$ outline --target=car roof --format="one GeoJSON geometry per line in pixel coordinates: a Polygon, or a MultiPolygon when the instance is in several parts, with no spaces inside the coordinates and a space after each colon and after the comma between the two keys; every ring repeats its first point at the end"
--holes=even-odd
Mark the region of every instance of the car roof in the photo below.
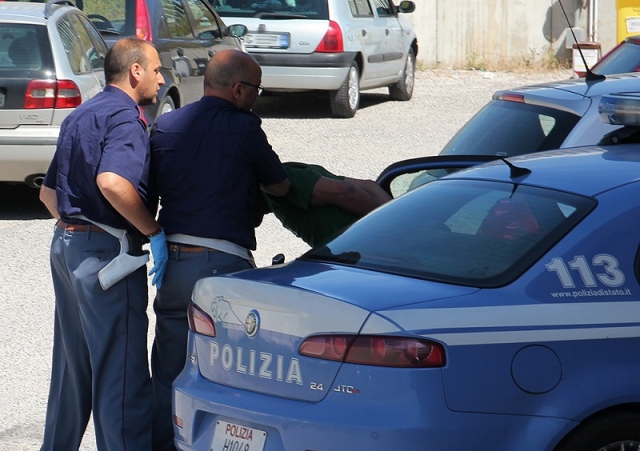
{"type": "Polygon", "coordinates": [[[640,180],[640,143],[606,146],[594,146],[557,150],[528,154],[507,159],[511,164],[531,170],[529,174],[519,177],[510,178],[510,167],[504,161],[499,160],[466,169],[447,176],[448,179],[457,179],[468,178],[515,182],[544,187],[589,196],[595,196],[605,191],[640,180]]]}
{"type": "Polygon", "coordinates": [[[605,79],[597,81],[587,81],[583,78],[579,79],[568,79],[518,87],[511,89],[499,90],[494,93],[493,99],[499,100],[509,95],[519,95],[524,96],[524,102],[545,105],[554,105],[561,104],[569,111],[582,115],[584,111],[578,105],[582,104],[581,100],[600,96],[606,94],[628,92],[637,92],[640,81],[640,73],[633,73],[609,75],[605,79]]]}
{"type": "Polygon", "coordinates": [[[44,24],[46,24],[48,18],[45,14],[45,10],[51,14],[59,8],[76,8],[68,4],[57,4],[59,5],[33,2],[0,2],[0,20],[7,22],[11,21],[44,24]]]}

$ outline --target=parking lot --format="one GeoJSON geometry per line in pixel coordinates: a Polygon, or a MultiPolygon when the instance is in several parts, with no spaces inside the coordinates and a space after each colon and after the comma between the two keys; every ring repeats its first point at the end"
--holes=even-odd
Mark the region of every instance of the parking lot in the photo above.
{"type": "MultiPolygon", "coordinates": [[[[360,178],[375,178],[388,165],[399,160],[436,154],[454,133],[480,108],[489,100],[492,93],[498,89],[567,78],[572,71],[528,73],[491,73],[445,70],[417,71],[414,98],[408,102],[389,102],[386,89],[363,93],[360,108],[353,119],[333,119],[327,99],[310,96],[260,98],[253,111],[263,118],[263,126],[272,145],[283,161],[300,161],[321,164],[333,172],[360,178]]],[[[37,191],[21,186],[0,186],[0,322],[0,417],[4,418],[0,430],[0,450],[22,451],[39,449],[43,430],[49,379],[53,321],[53,299],[48,260],[48,249],[54,223],[37,200],[37,191]]],[[[306,250],[307,246],[269,216],[257,230],[258,250],[254,253],[259,266],[270,265],[271,257],[281,251],[289,261],[306,250]]],[[[81,450],[95,450],[95,445],[90,424],[81,450]]],[[[150,342],[153,336],[153,317],[150,309],[150,342]]],[[[156,290],[150,289],[150,299],[156,290]]]]}

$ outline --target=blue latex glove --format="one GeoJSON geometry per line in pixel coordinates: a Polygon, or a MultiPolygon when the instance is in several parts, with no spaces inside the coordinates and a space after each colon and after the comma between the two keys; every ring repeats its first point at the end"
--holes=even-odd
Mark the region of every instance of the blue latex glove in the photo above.
{"type": "Polygon", "coordinates": [[[155,264],[148,274],[149,276],[153,275],[152,282],[158,289],[160,289],[162,281],[168,261],[168,248],[165,233],[163,229],[160,233],[149,238],[150,242],[151,252],[155,264]]]}

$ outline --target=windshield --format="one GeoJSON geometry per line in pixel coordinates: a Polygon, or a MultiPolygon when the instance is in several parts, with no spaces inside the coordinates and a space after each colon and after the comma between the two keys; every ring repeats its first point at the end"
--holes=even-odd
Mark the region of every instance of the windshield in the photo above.
{"type": "Polygon", "coordinates": [[[378,271],[448,283],[481,287],[497,287],[511,282],[536,261],[554,244],[587,214],[595,204],[594,200],[561,192],[508,183],[467,180],[454,180],[440,179],[409,192],[362,219],[331,241],[308,252],[301,258],[335,262],[378,271]]]}
{"type": "Polygon", "coordinates": [[[484,155],[511,156],[560,148],[565,139],[580,119],[577,115],[551,108],[517,102],[498,100],[493,100],[483,108],[460,130],[456,134],[442,150],[441,155],[484,155]]]}
{"type": "Polygon", "coordinates": [[[640,44],[632,42],[623,42],[602,59],[592,68],[595,73],[605,75],[623,73],[637,71],[640,69],[640,44]]]}
{"type": "Polygon", "coordinates": [[[256,17],[264,19],[285,19],[289,18],[302,19],[321,19],[328,20],[329,16],[327,2],[327,0],[264,0],[260,1],[248,0],[218,0],[212,3],[219,15],[223,17],[256,17]]]}

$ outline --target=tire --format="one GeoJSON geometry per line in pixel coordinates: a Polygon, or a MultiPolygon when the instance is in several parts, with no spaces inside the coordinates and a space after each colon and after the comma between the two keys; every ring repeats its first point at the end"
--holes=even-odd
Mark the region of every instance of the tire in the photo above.
{"type": "Polygon", "coordinates": [[[587,421],[576,428],[557,446],[555,451],[640,451],[640,414],[631,412],[622,412],[616,414],[599,417],[587,421]]]}
{"type": "Polygon", "coordinates": [[[403,76],[396,84],[389,86],[389,94],[392,100],[407,101],[411,99],[414,86],[415,76],[415,66],[416,58],[413,49],[410,47],[405,64],[403,76]]]}
{"type": "Polygon", "coordinates": [[[348,73],[339,90],[330,92],[330,101],[332,113],[334,116],[344,118],[350,118],[354,116],[359,106],[360,97],[359,82],[359,69],[357,64],[354,60],[352,63],[348,73]]]}
{"type": "Polygon", "coordinates": [[[168,96],[165,96],[159,108],[158,109],[158,115],[161,115],[172,111],[175,110],[175,105],[171,97],[167,95],[168,96]]]}

